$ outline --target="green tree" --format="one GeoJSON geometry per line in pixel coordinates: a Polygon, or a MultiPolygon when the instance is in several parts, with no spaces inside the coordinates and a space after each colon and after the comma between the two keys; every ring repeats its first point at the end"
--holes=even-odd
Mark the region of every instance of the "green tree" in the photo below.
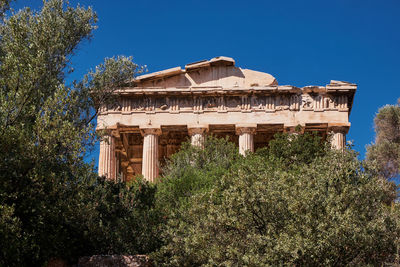
{"type": "Polygon", "coordinates": [[[181,149],[168,160],[163,168],[163,173],[161,181],[158,185],[157,196],[157,202],[161,213],[168,218],[173,212],[177,216],[181,212],[187,208],[190,198],[198,193],[210,190],[218,179],[220,179],[235,162],[241,158],[235,145],[226,139],[219,139],[212,136],[206,137],[202,148],[194,146],[188,141],[183,143],[181,149]]]}
{"type": "Polygon", "coordinates": [[[180,218],[170,218],[165,233],[166,243],[154,257],[160,265],[181,266],[277,266],[283,265],[312,266],[377,265],[391,258],[396,253],[396,239],[399,233],[399,229],[388,205],[393,187],[365,170],[353,151],[349,150],[342,152],[331,150],[316,137],[304,135],[291,136],[283,135],[272,140],[269,148],[259,153],[251,154],[236,163],[226,174],[221,176],[211,190],[191,196],[189,207],[180,218]],[[303,153],[297,147],[304,146],[308,148],[309,154],[303,153]],[[284,150],[293,148],[293,153],[287,154],[284,150]]]}
{"type": "Polygon", "coordinates": [[[374,143],[367,147],[367,161],[378,169],[382,177],[389,179],[398,176],[400,172],[400,104],[395,105],[387,105],[379,109],[379,110],[374,120],[376,134],[375,143],[374,143]]]}
{"type": "Polygon", "coordinates": [[[100,106],[116,104],[115,88],[129,85],[129,81],[143,69],[125,57],[109,58],[80,80],[67,85],[66,78],[73,70],[71,60],[78,47],[83,41],[91,39],[97,18],[92,9],[79,6],[75,8],[65,5],[62,0],[44,0],[42,10],[36,11],[27,8],[5,15],[10,1],[0,1],[0,8],[2,19],[0,26],[0,148],[0,241],[1,245],[0,264],[6,266],[41,265],[52,257],[63,257],[71,259],[85,253],[129,251],[134,252],[143,252],[147,249],[145,244],[150,238],[140,233],[140,228],[135,229],[137,237],[128,247],[122,247],[115,239],[133,232],[126,226],[113,236],[105,234],[124,224],[116,217],[124,215],[131,224],[146,227],[139,217],[153,216],[143,211],[152,209],[151,204],[129,203],[144,194],[151,198],[151,186],[143,184],[142,190],[126,189],[120,184],[111,185],[98,179],[92,164],[85,163],[84,158],[88,149],[92,148],[97,138],[94,128],[94,120],[100,106]]]}
{"type": "Polygon", "coordinates": [[[75,194],[74,202],[72,207],[80,210],[69,210],[72,215],[65,217],[68,221],[67,225],[71,227],[67,234],[74,234],[78,235],[72,240],[77,242],[71,245],[69,253],[72,255],[68,258],[73,258],[78,256],[100,254],[126,254],[131,255],[142,254],[146,254],[159,248],[160,244],[159,227],[161,224],[161,217],[157,209],[155,209],[155,201],[156,185],[143,181],[139,179],[128,184],[121,182],[117,183],[101,179],[95,184],[86,184],[90,186],[77,192],[81,194],[75,194]]]}
{"type": "Polygon", "coordinates": [[[305,134],[295,133],[296,134],[281,133],[275,134],[273,139],[266,148],[259,149],[256,153],[261,156],[279,158],[286,167],[290,168],[293,164],[306,163],[306,164],[310,163],[317,157],[323,156],[328,152],[330,148],[329,144],[318,135],[314,132],[306,132],[305,134]]]}

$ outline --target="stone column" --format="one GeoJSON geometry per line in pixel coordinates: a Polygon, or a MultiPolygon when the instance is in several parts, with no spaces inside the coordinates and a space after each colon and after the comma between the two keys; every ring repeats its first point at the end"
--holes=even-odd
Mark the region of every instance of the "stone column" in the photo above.
{"type": "Polygon", "coordinates": [[[190,126],[189,124],[188,128],[188,132],[191,137],[191,144],[194,146],[200,147],[202,148],[204,146],[205,134],[208,130],[208,127],[204,125],[198,125],[190,126]]]}
{"type": "Polygon", "coordinates": [[[344,149],[346,141],[346,134],[348,130],[348,128],[344,127],[332,127],[330,128],[331,136],[331,144],[332,148],[337,149],[339,150],[344,149]]]}
{"type": "Polygon", "coordinates": [[[159,172],[158,151],[159,136],[161,133],[161,128],[141,128],[141,132],[144,138],[143,143],[143,147],[142,170],[142,174],[146,180],[151,181],[149,182],[154,182],[158,176],[159,172]]]}
{"type": "Polygon", "coordinates": [[[256,133],[257,125],[253,124],[255,125],[236,125],[236,134],[239,135],[239,153],[243,155],[245,155],[247,151],[254,152],[254,134],[256,133]]]}
{"type": "Polygon", "coordinates": [[[116,178],[116,167],[115,146],[115,142],[114,138],[110,135],[105,135],[101,141],[100,142],[100,148],[99,163],[98,172],[99,176],[106,176],[107,179],[111,180],[115,180],[116,178]]]}

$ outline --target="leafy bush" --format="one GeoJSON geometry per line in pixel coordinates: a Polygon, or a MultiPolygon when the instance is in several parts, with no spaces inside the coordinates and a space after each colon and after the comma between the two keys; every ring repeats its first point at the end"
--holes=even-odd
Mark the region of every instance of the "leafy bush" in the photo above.
{"type": "Polygon", "coordinates": [[[2,246],[0,253],[0,266],[7,266],[7,258],[14,257],[17,264],[21,262],[19,259],[21,255],[20,249],[23,245],[24,241],[24,238],[21,234],[21,224],[18,218],[14,216],[14,211],[13,207],[2,205],[0,205],[0,242],[2,246]]]}
{"type": "Polygon", "coordinates": [[[81,241],[87,241],[81,245],[82,249],[77,255],[114,254],[127,254],[131,255],[144,254],[151,252],[158,248],[160,243],[159,234],[159,225],[161,225],[161,217],[159,213],[155,208],[155,200],[156,186],[146,181],[139,179],[132,182],[128,185],[123,182],[116,183],[111,181],[100,180],[98,184],[94,185],[84,198],[80,199],[78,203],[86,203],[80,216],[74,213],[73,219],[80,218],[80,222],[84,227],[82,238],[76,239],[81,241]]]}
{"type": "Polygon", "coordinates": [[[399,228],[388,204],[388,191],[394,190],[390,184],[365,171],[352,150],[342,152],[326,150],[321,142],[307,135],[291,136],[282,135],[271,142],[270,149],[260,153],[251,154],[231,167],[227,173],[222,175],[211,190],[199,193],[191,197],[189,207],[179,218],[170,218],[164,234],[167,242],[154,257],[160,265],[179,266],[262,266],[297,265],[304,266],[327,265],[377,265],[392,257],[396,251],[396,240],[399,233],[399,228]],[[293,153],[287,154],[282,150],[304,146],[309,147],[310,155],[305,154],[293,161],[293,153]]]}
{"type": "Polygon", "coordinates": [[[223,174],[225,174],[232,165],[241,158],[235,145],[226,139],[219,139],[215,137],[207,136],[204,142],[204,148],[193,146],[188,142],[183,143],[181,149],[170,158],[166,163],[163,170],[163,175],[161,179],[161,183],[158,184],[157,203],[159,203],[160,211],[167,216],[172,213],[176,212],[187,207],[188,201],[195,194],[208,191],[223,174]]]}

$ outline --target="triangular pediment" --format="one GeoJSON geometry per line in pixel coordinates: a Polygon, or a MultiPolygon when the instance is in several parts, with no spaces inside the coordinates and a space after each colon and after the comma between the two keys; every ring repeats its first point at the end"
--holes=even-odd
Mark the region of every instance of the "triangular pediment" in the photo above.
{"type": "Polygon", "coordinates": [[[140,76],[135,79],[135,85],[142,88],[161,87],[166,88],[189,87],[220,87],[225,88],[263,86],[277,85],[276,79],[270,74],[252,70],[239,68],[235,66],[235,62],[232,58],[226,57],[217,57],[210,60],[205,60],[188,64],[184,68],[178,67],[173,68],[140,76]]]}

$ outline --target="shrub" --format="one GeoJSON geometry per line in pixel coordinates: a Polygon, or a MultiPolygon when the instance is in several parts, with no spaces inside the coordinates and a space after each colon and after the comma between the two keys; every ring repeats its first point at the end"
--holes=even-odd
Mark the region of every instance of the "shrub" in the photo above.
{"type": "Polygon", "coordinates": [[[308,145],[325,146],[307,136],[295,137],[283,136],[276,139],[280,149],[273,149],[274,142],[265,153],[251,154],[236,164],[207,192],[201,192],[191,197],[189,207],[179,218],[170,218],[164,234],[167,242],[154,257],[159,264],[173,266],[262,266],[297,265],[302,266],[329,265],[378,265],[391,258],[396,251],[396,241],[399,231],[396,221],[388,205],[388,194],[394,187],[365,170],[353,151],[349,150],[342,152],[326,150],[323,154],[319,148],[309,149],[313,152],[302,160],[291,160],[288,167],[288,157],[294,156],[281,151],[309,141],[308,145]]]}

